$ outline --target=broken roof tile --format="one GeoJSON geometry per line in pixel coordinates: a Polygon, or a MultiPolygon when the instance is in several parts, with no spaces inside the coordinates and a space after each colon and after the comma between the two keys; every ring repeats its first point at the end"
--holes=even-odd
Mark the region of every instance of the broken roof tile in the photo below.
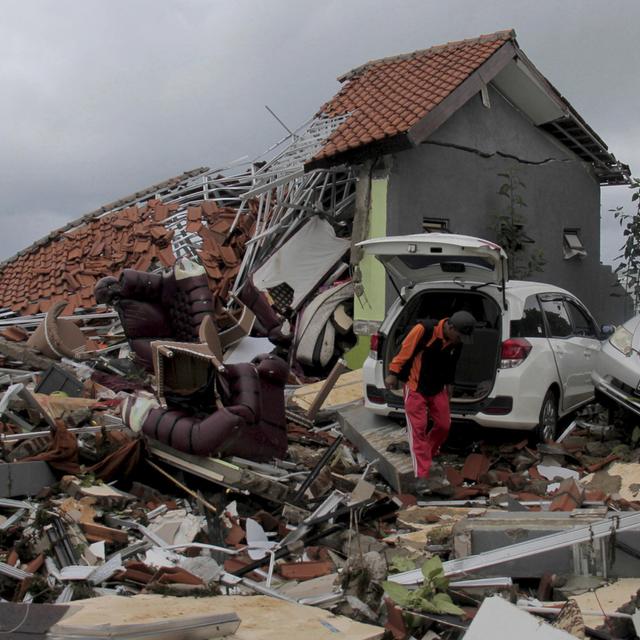
{"type": "Polygon", "coordinates": [[[476,453],[472,453],[466,458],[462,472],[463,477],[468,480],[477,482],[481,476],[485,474],[489,470],[491,462],[486,456],[476,453]]]}

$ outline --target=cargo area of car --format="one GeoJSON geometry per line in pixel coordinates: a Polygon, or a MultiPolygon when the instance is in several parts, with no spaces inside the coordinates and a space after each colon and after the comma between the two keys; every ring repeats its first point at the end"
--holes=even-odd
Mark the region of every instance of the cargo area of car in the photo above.
{"type": "Polygon", "coordinates": [[[384,367],[385,372],[390,361],[397,352],[403,339],[411,328],[420,320],[427,319],[438,320],[452,315],[455,311],[466,310],[473,314],[477,321],[472,344],[464,344],[457,367],[453,396],[457,402],[476,402],[487,396],[492,389],[499,363],[501,343],[501,313],[497,302],[490,296],[480,291],[442,290],[432,290],[416,292],[406,303],[386,337],[383,351],[384,367]]]}

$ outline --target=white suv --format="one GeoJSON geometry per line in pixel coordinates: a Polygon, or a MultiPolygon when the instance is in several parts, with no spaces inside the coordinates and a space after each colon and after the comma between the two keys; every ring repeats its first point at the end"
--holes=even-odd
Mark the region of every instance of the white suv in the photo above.
{"type": "Polygon", "coordinates": [[[390,415],[403,413],[402,392],[386,390],[383,383],[390,362],[407,332],[419,319],[448,317],[457,310],[468,310],[477,319],[473,343],[464,345],[456,371],[451,408],[453,418],[470,420],[482,426],[536,431],[534,436],[544,441],[555,437],[558,419],[592,399],[594,391],[591,379],[592,357],[601,347],[601,332],[585,306],[569,292],[553,285],[524,281],[507,281],[507,260],[504,251],[493,242],[462,235],[433,233],[373,239],[360,243],[366,253],[373,254],[381,261],[398,292],[398,297],[389,310],[377,333],[371,337],[371,351],[363,366],[365,406],[377,413],[390,415]]]}

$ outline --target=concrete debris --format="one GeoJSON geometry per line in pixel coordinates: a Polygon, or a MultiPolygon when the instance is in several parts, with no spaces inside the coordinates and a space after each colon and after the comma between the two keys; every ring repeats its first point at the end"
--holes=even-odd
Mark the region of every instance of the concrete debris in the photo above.
{"type": "MultiPolygon", "coordinates": [[[[580,590],[617,585],[621,596],[606,606],[620,627],[631,623],[631,613],[614,611],[635,602],[640,564],[639,485],[640,454],[620,430],[594,431],[577,424],[564,440],[535,447],[505,435],[497,441],[463,433],[446,444],[429,480],[415,493],[410,456],[401,446],[407,436],[399,423],[362,411],[361,371],[346,372],[340,360],[318,383],[308,383],[289,372],[286,390],[272,384],[259,403],[238,378],[235,404],[218,407],[217,394],[227,394],[218,366],[257,380],[260,365],[219,361],[202,341],[207,369],[191,371],[165,355],[162,367],[126,376],[98,371],[97,360],[86,359],[82,397],[33,393],[38,373],[5,396],[0,459],[0,599],[42,606],[84,599],[86,619],[76,619],[76,632],[91,635],[104,599],[120,598],[154,626],[154,598],[161,594],[166,607],[184,606],[173,627],[157,626],[158,637],[226,615],[237,617],[217,626],[220,634],[239,624],[231,637],[274,637],[283,619],[319,639],[343,630],[350,637],[379,638],[386,627],[397,638],[410,637],[404,616],[411,614],[413,637],[458,638],[478,632],[500,637],[482,611],[499,595],[526,602],[513,616],[513,629],[526,638],[531,619],[548,634],[590,633],[592,607],[580,604],[580,590]],[[277,423],[280,456],[254,456],[251,448],[210,457],[176,448],[179,427],[197,407],[203,414],[231,413],[231,406],[247,425],[268,416],[277,423]],[[173,422],[159,440],[150,435],[149,417],[156,411],[159,426],[169,412],[173,422]],[[408,575],[419,598],[404,586],[408,575]],[[211,600],[217,606],[203,611],[197,607],[211,600]],[[542,626],[536,616],[546,616],[551,624],[542,626]],[[269,622],[260,612],[269,603],[269,622]],[[540,600],[529,599],[532,587],[540,600]],[[209,373],[217,382],[207,387],[209,373]],[[213,389],[214,405],[205,390],[213,389]]],[[[124,609],[123,619],[106,623],[112,636],[133,632],[124,609]]],[[[52,618],[51,637],[61,637],[72,628],[52,618]]],[[[263,380],[280,375],[275,367],[263,380]]]]}

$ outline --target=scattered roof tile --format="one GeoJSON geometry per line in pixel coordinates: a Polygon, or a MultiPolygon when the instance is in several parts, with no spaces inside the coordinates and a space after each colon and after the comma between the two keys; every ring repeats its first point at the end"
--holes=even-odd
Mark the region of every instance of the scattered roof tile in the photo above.
{"type": "Polygon", "coordinates": [[[487,473],[490,467],[491,462],[486,456],[476,453],[472,453],[466,458],[462,472],[462,476],[466,479],[472,481],[478,481],[481,476],[487,473]]]}
{"type": "MultiPolygon", "coordinates": [[[[16,257],[0,266],[0,305],[26,315],[44,312],[55,302],[62,299],[69,301],[64,314],[72,313],[79,306],[86,308],[95,306],[93,292],[96,281],[105,275],[117,275],[125,268],[148,269],[156,259],[166,268],[176,262],[171,243],[173,232],[158,222],[157,208],[163,207],[162,217],[176,208],[151,199],[141,207],[133,206],[86,220],[83,226],[72,225],[68,231],[48,235],[42,242],[36,243],[16,257]]],[[[222,231],[217,235],[199,221],[200,233],[203,243],[200,255],[207,266],[212,292],[226,296],[232,276],[237,273],[247,239],[255,220],[252,214],[243,217],[243,225],[239,225],[228,246],[219,245],[219,241],[226,236],[236,215],[235,210],[227,210],[207,205],[207,218],[215,217],[216,227],[222,231]]],[[[191,216],[201,220],[203,208],[190,206],[191,216]]]]}

